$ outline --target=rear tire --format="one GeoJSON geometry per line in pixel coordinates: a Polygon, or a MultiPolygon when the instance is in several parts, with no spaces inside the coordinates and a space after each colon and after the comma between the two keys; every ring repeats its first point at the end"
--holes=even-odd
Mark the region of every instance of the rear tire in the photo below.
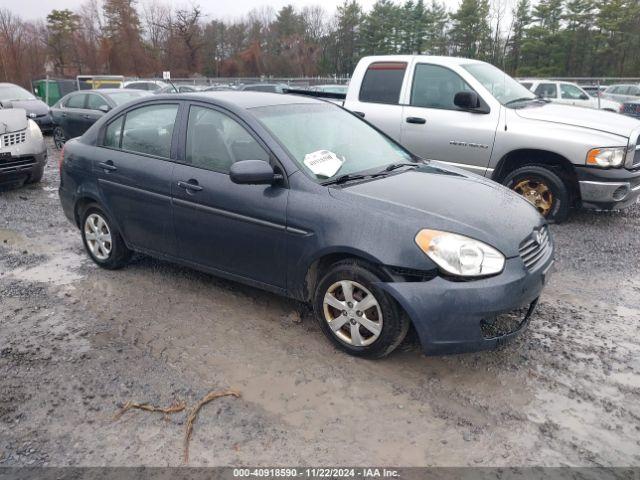
{"type": "Polygon", "coordinates": [[[526,165],[511,172],[503,179],[503,184],[521,195],[531,203],[549,222],[561,223],[567,219],[570,209],[570,192],[568,186],[556,173],[546,166],[533,164],[526,165]]]}
{"type": "Polygon", "coordinates": [[[313,302],[316,319],[324,334],[340,349],[354,356],[370,358],[381,358],[392,352],[404,340],[410,325],[410,321],[394,300],[376,285],[382,280],[375,270],[362,261],[354,260],[345,260],[335,263],[322,278],[316,288],[313,302]]]}
{"type": "Polygon", "coordinates": [[[127,264],[131,258],[132,252],[128,249],[121,236],[111,220],[106,214],[96,203],[87,205],[82,215],[81,226],[81,233],[84,246],[91,259],[99,266],[103,268],[112,270],[121,268],[127,264]]]}

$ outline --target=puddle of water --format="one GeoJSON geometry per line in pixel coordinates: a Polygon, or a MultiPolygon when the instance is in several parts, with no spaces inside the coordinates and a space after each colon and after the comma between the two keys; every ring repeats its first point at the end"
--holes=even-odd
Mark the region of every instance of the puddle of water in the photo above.
{"type": "Polygon", "coordinates": [[[64,252],[47,261],[34,266],[25,267],[12,270],[9,275],[21,280],[29,282],[37,282],[53,284],[58,286],[67,285],[76,281],[80,280],[83,276],[75,271],[82,265],[83,257],[71,252],[64,252]]]}

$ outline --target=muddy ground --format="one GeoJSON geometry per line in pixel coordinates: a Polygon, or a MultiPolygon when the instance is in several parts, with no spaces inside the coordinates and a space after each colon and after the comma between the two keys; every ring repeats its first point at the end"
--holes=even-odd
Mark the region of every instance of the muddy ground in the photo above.
{"type": "Polygon", "coordinates": [[[298,317],[296,302],[141,255],[123,271],[100,270],[85,256],[79,234],[63,215],[57,198],[57,153],[53,147],[43,183],[0,193],[0,465],[181,465],[186,413],[171,415],[133,411],[114,421],[113,415],[128,399],[165,406],[181,400],[191,405],[210,390],[235,388],[243,397],[218,399],[203,408],[195,425],[189,465],[372,465],[407,466],[640,465],[640,205],[623,213],[604,214],[579,212],[566,224],[551,227],[557,243],[557,267],[529,328],[517,341],[497,351],[444,357],[426,357],[410,342],[382,362],[354,359],[334,349],[309,316],[298,317]]]}

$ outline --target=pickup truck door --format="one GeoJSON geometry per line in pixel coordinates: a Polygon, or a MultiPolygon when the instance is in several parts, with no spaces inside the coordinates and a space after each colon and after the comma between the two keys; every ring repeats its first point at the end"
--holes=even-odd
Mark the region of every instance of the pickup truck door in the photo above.
{"type": "Polygon", "coordinates": [[[492,108],[489,113],[478,113],[461,110],[453,104],[456,92],[472,90],[465,80],[457,73],[451,69],[440,65],[419,62],[414,65],[413,81],[411,88],[406,91],[401,122],[401,144],[414,153],[424,158],[443,161],[482,175],[486,174],[490,159],[501,108],[492,108]]]}
{"type": "Polygon", "coordinates": [[[362,79],[359,92],[349,92],[344,104],[345,108],[362,117],[367,121],[375,126],[397,141],[400,141],[402,112],[403,108],[400,104],[400,96],[407,68],[407,62],[395,61],[372,62],[367,68],[362,79]]]}

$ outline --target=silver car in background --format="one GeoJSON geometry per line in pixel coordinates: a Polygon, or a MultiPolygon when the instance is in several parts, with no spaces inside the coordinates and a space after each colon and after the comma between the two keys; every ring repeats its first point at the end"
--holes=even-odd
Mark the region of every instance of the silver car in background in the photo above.
{"type": "Polygon", "coordinates": [[[0,187],[13,186],[20,186],[26,183],[35,183],[41,180],[47,159],[47,150],[43,135],[39,127],[33,120],[28,118],[25,110],[20,108],[0,109],[0,187]]]}

